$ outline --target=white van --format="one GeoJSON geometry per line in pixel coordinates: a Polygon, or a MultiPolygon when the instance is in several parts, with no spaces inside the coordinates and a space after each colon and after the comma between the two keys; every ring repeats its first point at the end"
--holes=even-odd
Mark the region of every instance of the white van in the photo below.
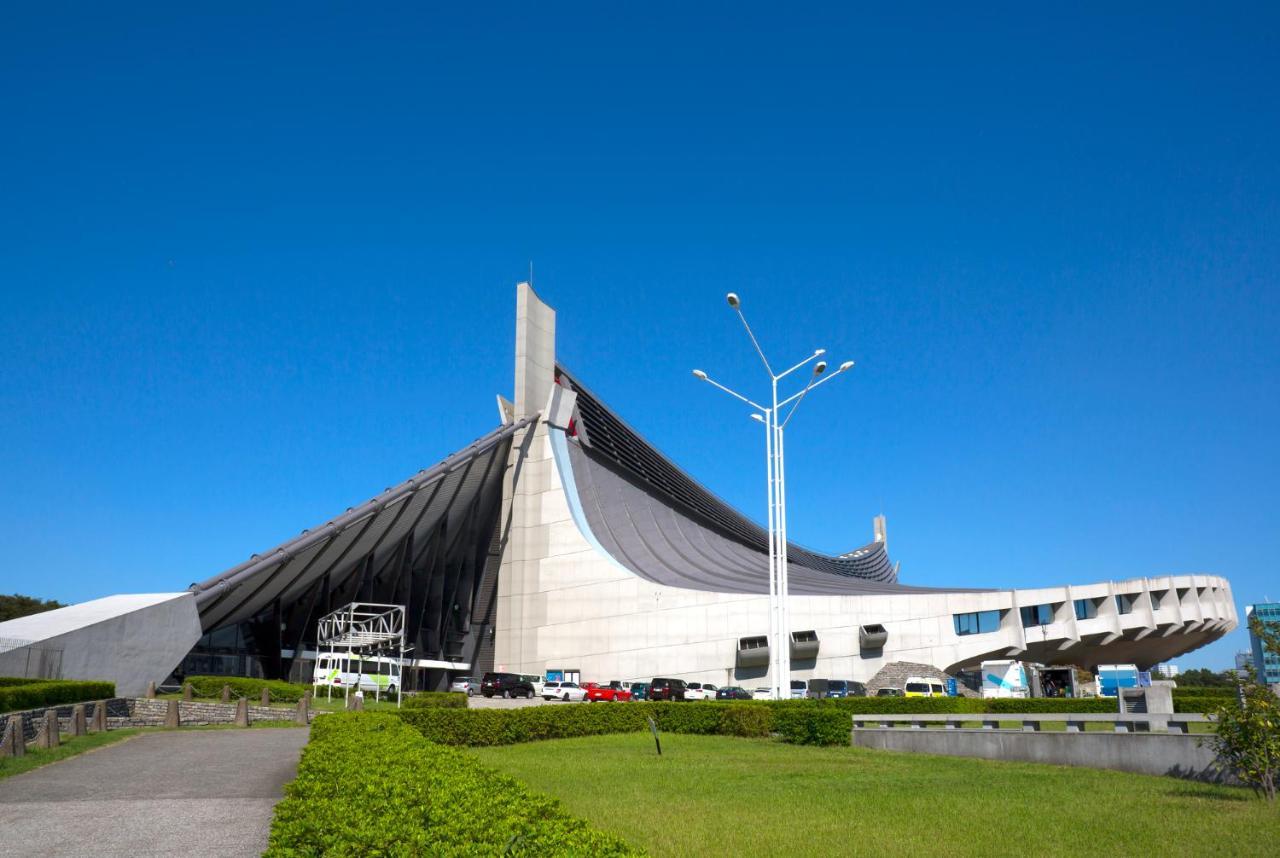
{"type": "Polygon", "coordinates": [[[904,697],[941,697],[946,696],[945,686],[939,681],[928,677],[908,676],[904,685],[904,697]]]}
{"type": "Polygon", "coordinates": [[[382,658],[360,660],[322,654],[316,661],[313,673],[313,686],[326,687],[341,691],[360,691],[373,693],[379,697],[396,695],[400,678],[399,664],[396,659],[382,658]]]}

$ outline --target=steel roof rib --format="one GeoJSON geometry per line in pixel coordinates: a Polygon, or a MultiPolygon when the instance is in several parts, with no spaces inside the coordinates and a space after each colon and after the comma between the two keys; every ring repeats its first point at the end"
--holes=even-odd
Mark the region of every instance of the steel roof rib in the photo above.
{"type": "MultiPolygon", "coordinates": [[[[515,433],[538,420],[537,413],[500,427],[434,465],[339,516],[211,578],[191,586],[205,630],[225,624],[228,618],[253,616],[277,596],[307,583],[303,578],[317,578],[344,563],[358,545],[361,557],[377,550],[404,515],[417,493],[429,489],[433,494],[413,520],[411,528],[416,530],[443,483],[456,475],[457,479],[451,502],[436,512],[436,517],[447,515],[465,485],[471,495],[484,487],[466,479],[476,459],[487,456],[492,460],[515,433]],[[298,573],[289,572],[293,560],[316,548],[298,573]],[[346,543],[332,560],[324,559],[338,541],[346,543]],[[277,579],[286,572],[288,579],[277,579]]],[[[486,474],[492,473],[493,461],[482,470],[486,474]]]]}

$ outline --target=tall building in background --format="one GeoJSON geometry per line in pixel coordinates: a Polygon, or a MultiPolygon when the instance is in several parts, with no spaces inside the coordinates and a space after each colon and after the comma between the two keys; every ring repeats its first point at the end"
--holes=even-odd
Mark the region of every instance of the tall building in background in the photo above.
{"type": "MultiPolygon", "coordinates": [[[[1259,679],[1269,684],[1280,684],[1280,654],[1268,653],[1264,652],[1261,640],[1250,630],[1250,639],[1253,665],[1258,674],[1259,679]]],[[[1246,607],[1246,619],[1256,615],[1265,624],[1280,628],[1280,603],[1267,602],[1246,607]]]]}

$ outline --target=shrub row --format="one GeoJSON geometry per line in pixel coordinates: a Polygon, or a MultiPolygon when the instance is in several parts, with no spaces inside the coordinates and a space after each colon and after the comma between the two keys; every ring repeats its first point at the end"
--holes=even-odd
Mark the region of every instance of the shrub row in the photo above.
{"type": "Polygon", "coordinates": [[[433,692],[425,691],[416,693],[411,696],[406,696],[403,701],[402,706],[410,708],[467,708],[467,694],[456,692],[433,692]]]}
{"type": "MultiPolygon", "coordinates": [[[[430,743],[393,715],[378,713],[338,713],[316,720],[299,764],[297,778],[287,786],[285,798],[276,805],[266,855],[275,857],[307,855],[346,856],[371,855],[626,855],[639,853],[625,842],[567,814],[555,799],[532,793],[516,781],[487,768],[463,752],[430,743]]],[[[419,710],[421,714],[455,710],[419,710]]]]}
{"type": "Polygon", "coordinates": [[[277,702],[297,702],[312,686],[294,684],[283,681],[242,677],[220,676],[189,676],[184,680],[192,685],[195,696],[211,698],[220,696],[223,685],[229,686],[234,695],[252,699],[260,697],[263,687],[267,688],[270,694],[270,699],[277,702]]]}
{"type": "Polygon", "coordinates": [[[15,677],[0,677],[0,687],[5,687],[25,685],[32,685],[52,681],[47,679],[42,679],[15,677]]]}
{"type": "Polygon", "coordinates": [[[105,699],[116,696],[114,682],[69,680],[44,680],[24,685],[8,685],[0,688],[0,712],[9,712],[49,706],[105,699]]]}
{"type": "Polygon", "coordinates": [[[849,714],[834,706],[824,706],[815,701],[751,702],[725,702],[686,703],[650,702],[546,706],[515,709],[402,709],[398,716],[432,742],[447,745],[474,746],[503,745],[550,739],[644,731],[652,717],[661,731],[690,734],[765,737],[776,734],[784,741],[796,744],[848,744],[850,731],[849,714]]]}

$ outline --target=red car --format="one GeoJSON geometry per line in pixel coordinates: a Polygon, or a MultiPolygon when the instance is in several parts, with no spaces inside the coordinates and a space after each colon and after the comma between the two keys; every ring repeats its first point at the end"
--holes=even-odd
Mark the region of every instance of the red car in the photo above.
{"type": "Polygon", "coordinates": [[[592,682],[582,684],[586,691],[585,701],[590,702],[623,702],[632,700],[632,693],[617,681],[613,681],[609,685],[605,686],[592,682]]]}

